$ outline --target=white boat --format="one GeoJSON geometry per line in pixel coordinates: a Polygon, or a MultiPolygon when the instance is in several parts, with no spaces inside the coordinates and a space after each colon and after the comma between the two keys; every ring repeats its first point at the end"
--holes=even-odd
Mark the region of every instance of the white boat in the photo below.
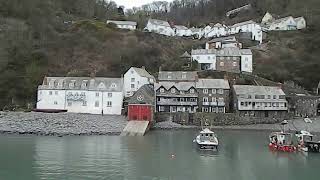
{"type": "Polygon", "coordinates": [[[300,151],[309,152],[320,152],[320,141],[315,141],[314,138],[314,134],[313,136],[310,132],[302,130],[303,131],[300,131],[296,132],[296,136],[298,141],[298,148],[300,151]]]}
{"type": "Polygon", "coordinates": [[[207,128],[206,128],[201,131],[200,131],[199,135],[197,135],[195,140],[194,141],[201,150],[217,150],[219,144],[218,139],[214,132],[207,128]]]}

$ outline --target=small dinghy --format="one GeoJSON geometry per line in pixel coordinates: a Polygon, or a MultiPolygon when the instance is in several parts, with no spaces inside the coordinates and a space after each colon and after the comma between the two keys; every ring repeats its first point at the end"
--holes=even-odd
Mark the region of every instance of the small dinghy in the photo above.
{"type": "Polygon", "coordinates": [[[200,150],[217,150],[219,144],[218,139],[214,132],[207,128],[206,128],[201,131],[200,131],[199,135],[197,135],[194,141],[197,145],[200,150]]]}

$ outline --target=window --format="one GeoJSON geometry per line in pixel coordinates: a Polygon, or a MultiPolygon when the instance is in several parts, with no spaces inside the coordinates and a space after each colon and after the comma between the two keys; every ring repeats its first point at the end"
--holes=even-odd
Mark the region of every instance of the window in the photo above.
{"type": "Polygon", "coordinates": [[[220,66],[224,66],[224,62],[220,62],[220,66]]]}
{"type": "Polygon", "coordinates": [[[87,106],[87,101],[83,101],[82,107],[83,106],[87,106]]]}
{"type": "Polygon", "coordinates": [[[135,86],[134,84],[131,84],[131,87],[132,89],[136,87],[135,86]]]}
{"type": "Polygon", "coordinates": [[[253,97],[250,95],[248,95],[248,99],[251,99],[253,97]]]}
{"type": "Polygon", "coordinates": [[[99,101],[95,101],[95,107],[99,107],[99,101]]]}
{"type": "Polygon", "coordinates": [[[210,60],[210,56],[208,56],[207,59],[210,60]]]}
{"type": "Polygon", "coordinates": [[[216,97],[212,97],[212,102],[216,102],[217,101],[216,97]]]}
{"type": "Polygon", "coordinates": [[[208,97],[203,97],[203,102],[208,102],[208,97]]]}
{"type": "Polygon", "coordinates": [[[108,97],[112,97],[112,93],[108,93],[108,97]]]}
{"type": "Polygon", "coordinates": [[[168,75],[167,78],[170,79],[173,77],[170,75],[168,75]]]}
{"type": "Polygon", "coordinates": [[[195,89],[190,89],[190,93],[195,93],[194,90],[195,89]]]}
{"type": "MultiPolygon", "coordinates": [[[[208,112],[208,108],[204,108],[204,111],[207,112],[208,112]]],[[[207,134],[206,135],[207,137],[207,134]]]]}
{"type": "Polygon", "coordinates": [[[134,74],[134,72],[135,71],[131,70],[131,74],[134,74]]]}
{"type": "Polygon", "coordinates": [[[233,62],[233,65],[234,67],[237,66],[237,62],[233,62]]]}
{"type": "Polygon", "coordinates": [[[240,106],[244,106],[244,102],[239,103],[242,105],[240,106]]]}
{"type": "Polygon", "coordinates": [[[49,95],[52,95],[52,91],[49,91],[49,95]]]}
{"type": "Polygon", "coordinates": [[[160,112],[163,112],[164,110],[164,106],[160,106],[159,109],[160,112]]]}
{"type": "Polygon", "coordinates": [[[57,105],[59,103],[56,101],[54,101],[54,105],[57,105]]]}
{"type": "Polygon", "coordinates": [[[216,89],[212,89],[212,94],[216,94],[216,89]]]}
{"type": "Polygon", "coordinates": [[[175,87],[174,89],[173,87],[171,90],[171,93],[175,93],[176,91],[175,87]]]}
{"type": "Polygon", "coordinates": [[[203,89],[203,93],[206,94],[208,94],[208,89],[203,89]]]}
{"type": "Polygon", "coordinates": [[[277,96],[275,95],[273,95],[273,99],[277,99],[277,96]]]}
{"type": "Polygon", "coordinates": [[[248,61],[248,57],[245,57],[245,61],[247,62],[248,61]]]}
{"type": "Polygon", "coordinates": [[[180,94],[185,94],[185,92],[184,91],[180,91],[180,94]]]}
{"type": "Polygon", "coordinates": [[[165,89],[164,91],[164,88],[160,88],[160,93],[164,93],[165,89]]]}
{"type": "Polygon", "coordinates": [[[107,101],[107,107],[112,107],[112,101],[107,101]]]}
{"type": "Polygon", "coordinates": [[[70,82],[72,83],[69,83],[69,87],[72,88],[73,88],[75,83],[74,82],[70,82]]]}
{"type": "Polygon", "coordinates": [[[234,57],[233,56],[233,60],[236,60],[238,58],[234,57]]]}
{"type": "Polygon", "coordinates": [[[96,97],[99,97],[99,92],[96,92],[96,97]]]}
{"type": "Polygon", "coordinates": [[[72,106],[72,102],[69,101],[68,104],[68,106],[72,106]]]}
{"type": "Polygon", "coordinates": [[[184,72],[182,75],[182,79],[186,79],[186,74],[184,72]]]}
{"type": "Polygon", "coordinates": [[[135,82],[135,78],[131,78],[131,82],[135,82]]]}
{"type": "Polygon", "coordinates": [[[198,56],[196,56],[196,59],[199,60],[201,58],[198,56]]]}
{"type": "Polygon", "coordinates": [[[224,98],[223,97],[219,97],[221,98],[218,98],[219,103],[220,102],[224,102],[224,98]]]}
{"type": "Polygon", "coordinates": [[[218,94],[223,94],[223,89],[219,89],[218,92],[218,94]]]}
{"type": "Polygon", "coordinates": [[[55,95],[58,95],[58,91],[55,91],[55,95]]]}

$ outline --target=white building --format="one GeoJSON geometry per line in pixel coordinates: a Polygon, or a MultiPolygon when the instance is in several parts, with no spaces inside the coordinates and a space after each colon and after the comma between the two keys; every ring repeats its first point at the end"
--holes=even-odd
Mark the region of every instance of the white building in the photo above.
{"type": "Polygon", "coordinates": [[[196,49],[191,51],[191,55],[192,61],[197,61],[199,66],[199,69],[202,70],[216,70],[216,55],[217,51],[214,49],[196,49]]]}
{"type": "Polygon", "coordinates": [[[192,27],[191,29],[190,27],[191,35],[197,37],[195,38],[201,39],[203,35],[202,36],[203,32],[202,34],[202,29],[200,28],[196,28],[192,27]]]}
{"type": "Polygon", "coordinates": [[[235,34],[243,32],[250,32],[252,35],[251,39],[259,42],[262,43],[263,38],[263,34],[261,25],[251,20],[249,21],[247,21],[239,23],[232,25],[229,29],[229,34],[235,34]]]}
{"type": "Polygon", "coordinates": [[[236,111],[241,115],[253,116],[260,117],[277,117],[282,116],[287,113],[288,108],[287,105],[288,104],[285,98],[285,94],[280,87],[264,86],[240,85],[233,85],[234,95],[234,106],[236,111]]]}
{"type": "Polygon", "coordinates": [[[283,18],[272,21],[268,26],[268,30],[271,31],[282,31],[293,30],[297,30],[297,24],[293,17],[292,16],[288,16],[288,17],[283,18]]]}
{"type": "Polygon", "coordinates": [[[223,37],[215,38],[211,40],[206,42],[205,48],[208,49],[218,49],[231,47],[235,47],[242,48],[242,43],[238,42],[235,36],[225,36],[227,37],[223,37]]]}
{"type": "Polygon", "coordinates": [[[241,67],[241,72],[247,72],[252,73],[253,69],[253,60],[252,56],[253,58],[252,51],[249,49],[240,49],[241,56],[241,60],[240,65],[241,63],[240,69],[241,67]]]}
{"type": "Polygon", "coordinates": [[[130,21],[121,21],[107,20],[107,24],[112,23],[116,24],[118,28],[123,29],[136,30],[137,24],[136,22],[130,21]]]}
{"type": "Polygon", "coordinates": [[[155,19],[149,19],[147,24],[145,28],[143,29],[147,31],[156,33],[168,36],[174,36],[175,34],[174,30],[171,28],[170,24],[166,21],[159,20],[155,19]]]}
{"type": "Polygon", "coordinates": [[[124,74],[124,89],[125,97],[129,97],[133,95],[139,88],[146,84],[152,84],[155,82],[155,78],[149,73],[146,71],[144,67],[140,68],[132,67],[124,74]]]}
{"type": "Polygon", "coordinates": [[[190,36],[192,35],[192,31],[186,27],[181,25],[175,25],[174,27],[175,35],[177,36],[181,36],[179,37],[184,36],[190,36]]]}
{"type": "Polygon", "coordinates": [[[274,18],[273,15],[271,13],[267,12],[266,13],[262,19],[261,24],[266,25],[270,23],[275,20],[275,16],[274,18]]]}
{"type": "Polygon", "coordinates": [[[296,25],[298,30],[303,29],[307,28],[306,27],[306,21],[304,17],[297,17],[299,18],[294,18],[294,19],[296,23],[296,25]]]}
{"type": "Polygon", "coordinates": [[[123,98],[123,78],[101,78],[79,77],[45,77],[42,85],[38,86],[38,90],[37,109],[64,110],[75,113],[103,114],[115,114],[119,115],[121,114],[123,98]]]}
{"type": "Polygon", "coordinates": [[[210,28],[211,29],[206,31],[208,32],[204,35],[206,38],[215,37],[226,36],[228,33],[228,27],[225,25],[218,23],[217,23],[212,27],[210,28]]]}

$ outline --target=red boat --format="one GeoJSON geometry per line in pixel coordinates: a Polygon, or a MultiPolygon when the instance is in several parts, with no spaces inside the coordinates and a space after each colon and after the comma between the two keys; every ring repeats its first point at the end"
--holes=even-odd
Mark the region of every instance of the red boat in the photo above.
{"type": "Polygon", "coordinates": [[[293,145],[292,138],[292,134],[288,133],[280,132],[272,132],[269,137],[270,141],[269,146],[270,150],[276,151],[289,152],[294,152],[296,151],[296,147],[293,145]]]}

